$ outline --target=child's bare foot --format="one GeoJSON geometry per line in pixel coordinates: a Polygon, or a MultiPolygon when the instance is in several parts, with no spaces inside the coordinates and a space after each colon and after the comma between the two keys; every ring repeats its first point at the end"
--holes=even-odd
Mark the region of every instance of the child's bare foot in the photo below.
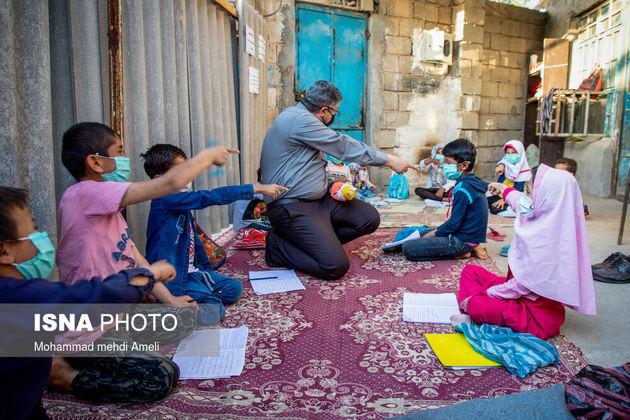
{"type": "Polygon", "coordinates": [[[483,246],[479,245],[473,249],[472,253],[474,257],[481,259],[486,259],[488,258],[488,254],[486,249],[483,246]]]}
{"type": "Polygon", "coordinates": [[[457,259],[467,259],[471,257],[471,253],[470,252],[465,254],[464,254],[454,257],[457,259]]]}
{"type": "Polygon", "coordinates": [[[48,380],[48,386],[59,391],[68,392],[72,391],[71,385],[73,380],[79,371],[71,367],[63,357],[53,357],[51,368],[48,380]]]}

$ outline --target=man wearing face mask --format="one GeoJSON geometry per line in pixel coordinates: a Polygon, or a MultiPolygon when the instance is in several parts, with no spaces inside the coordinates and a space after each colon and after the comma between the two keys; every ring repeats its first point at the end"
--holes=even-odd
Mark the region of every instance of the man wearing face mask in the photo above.
{"type": "Polygon", "coordinates": [[[262,183],[275,184],[286,186],[289,190],[277,198],[266,198],[269,219],[274,229],[266,237],[266,262],[271,267],[286,267],[296,269],[322,279],[333,280],[341,278],[349,269],[349,261],[342,244],[375,231],[380,223],[378,212],[370,205],[359,200],[341,202],[333,199],[328,192],[324,153],[345,162],[355,162],[361,166],[387,166],[398,173],[404,173],[410,168],[419,169],[399,157],[378,151],[346,135],[329,128],[339,113],[339,105],[343,98],[339,90],[331,82],[320,80],[311,86],[300,103],[283,111],[276,119],[265,136],[261,154],[262,183]]]}

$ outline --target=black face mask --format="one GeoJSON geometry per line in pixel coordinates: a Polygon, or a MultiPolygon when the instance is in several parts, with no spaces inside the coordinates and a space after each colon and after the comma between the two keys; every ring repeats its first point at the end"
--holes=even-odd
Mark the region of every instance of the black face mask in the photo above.
{"type": "Polygon", "coordinates": [[[323,124],[328,127],[333,124],[336,116],[336,114],[332,115],[334,114],[330,113],[330,109],[329,112],[332,116],[332,117],[329,121],[329,122],[323,124]]]}

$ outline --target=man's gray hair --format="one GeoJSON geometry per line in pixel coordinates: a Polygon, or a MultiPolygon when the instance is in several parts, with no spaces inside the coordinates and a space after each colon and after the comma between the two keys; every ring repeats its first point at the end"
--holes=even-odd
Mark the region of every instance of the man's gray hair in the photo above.
{"type": "Polygon", "coordinates": [[[328,81],[322,80],[318,80],[309,88],[302,100],[302,102],[309,111],[313,112],[324,107],[332,107],[340,102],[343,98],[339,90],[335,85],[328,81]]]}

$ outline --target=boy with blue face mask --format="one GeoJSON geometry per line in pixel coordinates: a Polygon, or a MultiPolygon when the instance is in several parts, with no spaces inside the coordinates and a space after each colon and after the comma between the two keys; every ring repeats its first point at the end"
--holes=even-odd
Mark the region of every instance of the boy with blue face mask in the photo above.
{"type": "MultiPolygon", "coordinates": [[[[121,213],[124,207],[178,192],[211,165],[223,166],[231,153],[239,151],[222,146],[204,149],[187,162],[172,168],[159,178],[140,182],[126,182],[129,174],[128,160],[125,156],[121,139],[111,128],[99,123],[87,123],[75,124],[64,133],[62,149],[62,163],[78,182],[64,192],[59,205],[59,241],[57,251],[57,264],[62,282],[73,284],[83,278],[104,277],[122,270],[150,265],[136,247],[127,224],[121,213]]],[[[150,294],[150,298],[171,306],[175,306],[173,313],[177,319],[177,329],[159,338],[164,341],[171,341],[183,338],[195,329],[197,304],[189,295],[175,296],[159,282],[150,294]]],[[[65,333],[62,337],[65,345],[96,341],[105,333],[100,327],[94,331],[65,333]]],[[[123,401],[129,399],[129,393],[97,393],[77,396],[103,401],[123,401]]],[[[95,357],[84,364],[107,377],[107,361],[102,363],[95,357]]],[[[127,376],[129,384],[134,384],[133,371],[116,373],[116,377],[127,376]]],[[[125,357],[120,357],[121,364],[126,366],[125,357]]],[[[132,391],[144,389],[138,385],[132,391]]]]}
{"type": "Polygon", "coordinates": [[[457,139],[447,144],[443,150],[444,159],[443,170],[446,178],[457,182],[449,195],[449,199],[452,203],[451,215],[449,219],[436,229],[432,229],[421,233],[422,238],[406,242],[402,247],[405,257],[413,261],[424,261],[450,259],[460,257],[469,257],[481,242],[485,242],[488,218],[488,210],[485,194],[489,185],[472,173],[476,158],[476,150],[473,144],[465,139],[457,139]]]}
{"type": "MultiPolygon", "coordinates": [[[[63,137],[62,156],[63,164],[78,182],[67,189],[60,200],[59,211],[59,241],[57,251],[57,263],[62,281],[72,283],[80,279],[97,275],[105,276],[123,269],[150,265],[135,246],[126,222],[120,211],[127,206],[178,192],[212,164],[219,166],[224,165],[229,154],[239,151],[222,146],[205,149],[183,165],[179,165],[158,178],[141,182],[126,182],[129,176],[129,159],[125,157],[121,138],[108,127],[99,123],[80,123],[67,130],[63,137]]],[[[194,304],[188,296],[174,297],[163,285],[159,285],[153,293],[155,298],[165,304],[194,304]]]]}
{"type": "MultiPolygon", "coordinates": [[[[25,190],[0,186],[0,304],[29,303],[41,304],[41,313],[53,312],[59,303],[75,304],[72,310],[78,315],[87,308],[79,303],[128,303],[137,302],[152,290],[157,281],[171,280],[175,274],[174,268],[169,264],[161,262],[145,267],[125,270],[103,279],[82,280],[72,285],[46,281],[54,266],[55,249],[46,232],[38,232],[28,208],[28,195],[25,190]]],[[[40,401],[47,383],[59,389],[81,395],[86,393],[85,386],[92,381],[93,370],[75,369],[61,359],[51,365],[50,353],[48,357],[28,358],[0,358],[0,394],[3,402],[2,411],[4,418],[45,418],[45,413],[40,401]]],[[[148,376],[135,379],[162,385],[151,389],[150,399],[160,399],[170,392],[177,383],[179,372],[177,366],[165,357],[146,354],[147,360],[151,360],[154,368],[145,372],[148,376]]],[[[0,316],[0,350],[10,344],[14,345],[33,332],[33,320],[27,317],[16,316],[9,319],[0,316]]],[[[121,388],[128,384],[113,380],[107,386],[121,388]]],[[[142,374],[141,370],[136,370],[135,375],[142,374]]],[[[119,378],[124,381],[128,378],[123,375],[119,378]]]]}

